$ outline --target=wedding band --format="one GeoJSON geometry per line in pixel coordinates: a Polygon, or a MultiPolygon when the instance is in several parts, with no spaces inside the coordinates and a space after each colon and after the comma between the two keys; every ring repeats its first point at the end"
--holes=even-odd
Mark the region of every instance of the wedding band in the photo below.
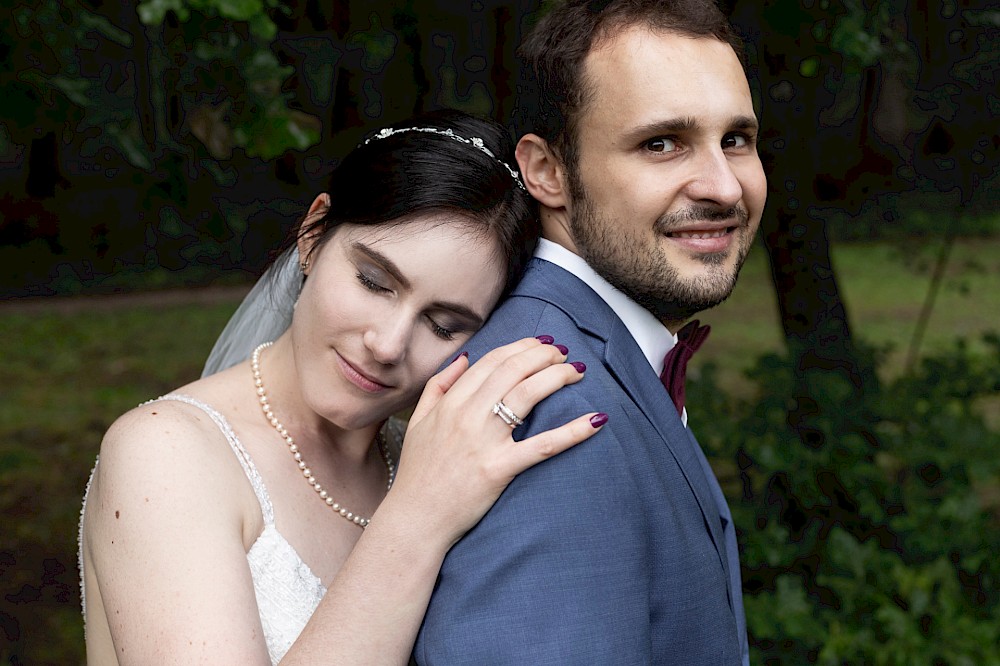
{"type": "Polygon", "coordinates": [[[512,428],[522,425],[525,422],[519,417],[508,407],[500,400],[493,407],[492,413],[500,417],[506,424],[512,428]]]}

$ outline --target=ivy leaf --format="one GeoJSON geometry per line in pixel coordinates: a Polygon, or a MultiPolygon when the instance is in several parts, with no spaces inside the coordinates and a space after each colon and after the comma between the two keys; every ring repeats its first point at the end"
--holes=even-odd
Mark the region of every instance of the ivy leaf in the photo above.
{"type": "Polygon", "coordinates": [[[213,0],[207,4],[214,6],[220,16],[239,21],[248,21],[257,16],[263,15],[264,11],[263,1],[259,0],[213,0]]]}
{"type": "Polygon", "coordinates": [[[188,20],[190,13],[182,0],[142,0],[137,7],[137,11],[141,22],[146,25],[158,25],[162,23],[168,11],[174,11],[182,22],[188,20]]]}
{"type": "Polygon", "coordinates": [[[305,150],[320,140],[321,121],[313,116],[295,110],[274,109],[262,118],[257,118],[251,123],[236,127],[233,134],[238,145],[243,146],[249,156],[272,159],[281,155],[287,150],[305,150]]]}

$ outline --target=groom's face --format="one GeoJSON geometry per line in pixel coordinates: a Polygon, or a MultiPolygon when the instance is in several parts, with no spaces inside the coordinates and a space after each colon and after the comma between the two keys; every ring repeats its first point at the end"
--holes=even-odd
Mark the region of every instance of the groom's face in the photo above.
{"type": "Polygon", "coordinates": [[[584,77],[592,93],[580,111],[576,134],[578,161],[568,166],[571,197],[570,224],[578,252],[610,282],[671,325],[720,302],[729,295],[758,228],[766,196],[766,182],[756,148],[757,125],[749,87],[740,63],[731,46],[716,39],[691,37],[634,27],[610,40],[597,43],[584,62],[584,77]]]}

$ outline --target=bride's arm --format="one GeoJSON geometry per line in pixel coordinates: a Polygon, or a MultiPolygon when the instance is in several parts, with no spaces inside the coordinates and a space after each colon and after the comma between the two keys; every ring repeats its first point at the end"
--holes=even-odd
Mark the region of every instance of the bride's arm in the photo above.
{"type": "Polygon", "coordinates": [[[91,664],[269,664],[243,541],[244,516],[260,513],[255,497],[231,449],[208,418],[177,402],[161,402],[137,408],[117,420],[105,437],[84,514],[84,567],[90,571],[88,591],[88,656],[91,664]]]}
{"type": "Polygon", "coordinates": [[[282,663],[406,664],[443,560],[450,547],[486,513],[510,481],[521,471],[592,436],[603,422],[588,413],[561,427],[515,443],[509,427],[490,410],[500,397],[523,418],[544,397],[582,378],[582,372],[566,361],[557,348],[528,338],[493,351],[470,368],[462,357],[431,380],[411,418],[396,482],[338,574],[322,603],[282,663]]]}

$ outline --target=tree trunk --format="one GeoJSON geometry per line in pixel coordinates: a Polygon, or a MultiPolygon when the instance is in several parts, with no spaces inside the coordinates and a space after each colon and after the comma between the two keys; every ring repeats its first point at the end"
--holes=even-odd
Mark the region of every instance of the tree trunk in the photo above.
{"type": "MultiPolygon", "coordinates": [[[[856,128],[823,127],[820,112],[832,106],[832,94],[824,88],[822,75],[811,77],[802,75],[798,64],[811,55],[808,26],[794,28],[806,31],[805,35],[791,35],[775,30],[768,23],[768,15],[786,8],[782,0],[774,0],[762,12],[756,3],[739,3],[734,20],[750,38],[750,47],[756,49],[756,82],[762,107],[760,149],[769,180],[768,203],[762,222],[762,238],[768,253],[785,338],[798,381],[796,404],[817,406],[813,373],[833,373],[844,379],[855,397],[875,387],[874,369],[858,354],[830,256],[830,244],[825,221],[811,212],[823,199],[844,199],[854,184],[848,174],[865,160],[856,128]]],[[[790,421],[799,418],[790,413],[790,421]]]]}

